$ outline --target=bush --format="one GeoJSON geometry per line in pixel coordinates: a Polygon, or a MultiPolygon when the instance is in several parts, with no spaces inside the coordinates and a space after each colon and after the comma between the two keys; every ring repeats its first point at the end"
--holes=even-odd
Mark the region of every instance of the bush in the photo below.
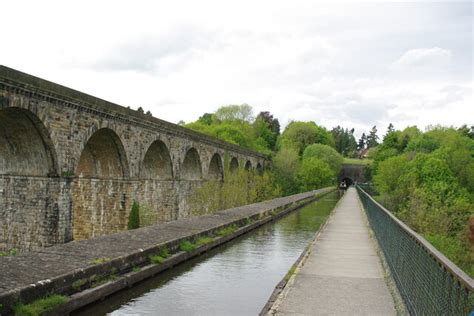
{"type": "Polygon", "coordinates": [[[339,174],[343,161],[343,157],[333,148],[327,145],[319,144],[314,144],[307,146],[303,153],[302,159],[305,160],[311,158],[315,158],[325,162],[330,166],[334,174],[339,174]]]}
{"type": "Polygon", "coordinates": [[[298,173],[298,177],[300,184],[300,190],[304,192],[316,189],[335,184],[335,174],[328,164],[321,160],[314,158],[309,158],[302,161],[301,167],[298,173]]]}
{"type": "Polygon", "coordinates": [[[139,205],[135,200],[132,205],[131,212],[130,210],[128,221],[128,230],[131,230],[136,229],[140,227],[139,210],[139,205]]]}

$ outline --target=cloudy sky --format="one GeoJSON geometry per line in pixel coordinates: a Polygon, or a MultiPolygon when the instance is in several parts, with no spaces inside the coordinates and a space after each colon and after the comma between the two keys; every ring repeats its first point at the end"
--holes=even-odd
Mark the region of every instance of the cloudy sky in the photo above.
{"type": "Polygon", "coordinates": [[[413,124],[423,128],[430,124],[456,125],[474,124],[473,81],[473,5],[472,1],[456,2],[384,2],[258,1],[99,1],[27,1],[3,1],[1,8],[2,31],[0,49],[0,64],[20,70],[131,108],[143,107],[155,116],[175,123],[181,120],[192,122],[205,112],[213,112],[221,105],[249,103],[256,111],[269,110],[285,125],[292,120],[312,120],[329,128],[339,125],[356,128],[357,136],[376,124],[382,135],[390,121],[399,129],[413,124]]]}

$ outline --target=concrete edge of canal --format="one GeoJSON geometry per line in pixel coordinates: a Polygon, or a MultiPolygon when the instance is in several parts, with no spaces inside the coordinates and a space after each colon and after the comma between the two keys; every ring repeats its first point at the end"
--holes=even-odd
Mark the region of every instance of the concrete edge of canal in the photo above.
{"type": "MultiPolygon", "coordinates": [[[[258,227],[282,217],[290,212],[300,208],[335,190],[335,187],[322,189],[222,211],[215,214],[156,225],[151,229],[144,228],[120,233],[88,240],[50,247],[50,251],[46,250],[28,253],[18,257],[0,258],[0,266],[4,272],[25,266],[29,256],[41,256],[42,261],[35,264],[49,266],[45,259],[50,254],[53,260],[58,260],[57,256],[63,249],[68,261],[76,259],[75,268],[69,271],[56,271],[46,278],[42,275],[40,279],[30,282],[36,276],[32,274],[22,280],[10,280],[4,275],[5,284],[19,284],[5,292],[0,289],[0,315],[9,315],[13,313],[13,307],[19,303],[27,304],[55,293],[67,296],[66,302],[49,311],[46,315],[64,315],[101,299],[190,259],[221,245],[258,227]],[[124,238],[131,238],[134,248],[113,256],[100,263],[85,261],[83,252],[86,247],[91,247],[93,252],[96,243],[96,251],[102,251],[104,255],[108,255],[106,248],[114,249],[113,245],[103,248],[100,244],[114,242],[124,242],[124,238]],[[199,237],[211,236],[212,240],[188,252],[179,250],[181,241],[195,242],[199,237]],[[159,264],[150,263],[149,255],[157,255],[165,246],[172,255],[159,264]],[[156,238],[164,228],[170,229],[172,224],[175,233],[156,238]],[[219,236],[219,229],[233,227],[229,233],[219,236]],[[138,241],[145,240],[142,248],[136,247],[138,241]],[[150,241],[154,236],[158,242],[150,241]]],[[[30,274],[37,272],[42,267],[32,267],[30,274]]],[[[20,274],[28,275],[28,268],[20,274]]],[[[29,263],[35,265],[34,259],[29,263]]],[[[52,266],[59,263],[51,262],[52,266]]]]}
{"type": "Polygon", "coordinates": [[[324,222],[315,233],[314,237],[310,240],[303,251],[291,267],[290,269],[277,285],[259,314],[259,316],[272,315],[272,311],[276,310],[278,306],[279,302],[284,295],[284,291],[294,278],[298,269],[304,264],[304,262],[311,252],[312,246],[316,243],[327,224],[334,211],[340,202],[340,199],[339,199],[324,222]]]}

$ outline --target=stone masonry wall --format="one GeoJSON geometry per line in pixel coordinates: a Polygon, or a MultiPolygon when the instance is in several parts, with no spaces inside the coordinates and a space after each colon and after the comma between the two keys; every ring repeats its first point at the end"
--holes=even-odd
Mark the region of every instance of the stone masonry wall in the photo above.
{"type": "Polygon", "coordinates": [[[0,251],[12,248],[29,249],[117,232],[126,228],[131,205],[135,199],[144,207],[147,224],[169,221],[188,216],[190,211],[186,200],[193,188],[207,179],[218,176],[225,156],[238,161],[241,168],[246,164],[266,166],[266,158],[259,154],[181,127],[5,67],[0,66],[0,251]],[[186,160],[186,169],[199,168],[201,173],[183,172],[183,164],[186,160]],[[194,153],[193,159],[186,159],[190,151],[194,153]],[[168,168],[166,172],[156,169],[164,166],[168,168]],[[213,168],[209,169],[213,157],[213,168]],[[150,155],[144,160],[151,147],[150,155]],[[194,176],[188,179],[188,173],[194,176]]]}

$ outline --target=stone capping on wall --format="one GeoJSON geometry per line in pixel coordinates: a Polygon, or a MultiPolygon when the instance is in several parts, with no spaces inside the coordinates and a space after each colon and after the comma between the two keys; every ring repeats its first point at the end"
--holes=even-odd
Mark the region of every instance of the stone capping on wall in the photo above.
{"type": "Polygon", "coordinates": [[[0,275],[0,303],[7,315],[18,301],[28,303],[52,293],[63,294],[72,294],[65,306],[59,306],[60,314],[66,314],[76,309],[120,290],[213,248],[218,246],[255,228],[283,216],[288,213],[336,189],[332,187],[317,190],[220,211],[212,215],[180,220],[77,242],[59,245],[28,253],[15,257],[0,257],[0,268],[7,273],[0,275]],[[161,265],[145,265],[150,254],[155,254],[164,245],[171,249],[176,249],[182,240],[189,240],[212,233],[221,228],[243,223],[238,230],[230,235],[218,238],[214,242],[200,247],[188,253],[179,252],[161,265]],[[72,284],[79,280],[87,280],[96,275],[104,275],[110,272],[111,268],[120,273],[117,280],[106,283],[96,288],[82,289],[82,292],[71,293],[72,284]],[[111,260],[103,263],[91,263],[91,258],[97,258],[97,253],[111,260]],[[21,269],[21,280],[12,277],[11,269],[21,269]],[[130,271],[134,265],[143,266],[143,270],[134,274],[130,271]],[[65,270],[61,263],[63,262],[74,268],[65,270]],[[248,218],[254,219],[254,223],[246,224],[248,218]],[[46,278],[43,269],[50,270],[46,278]],[[125,240],[129,240],[129,246],[125,240]]]}
{"type": "MultiPolygon", "coordinates": [[[[266,155],[215,138],[192,130],[136,111],[104,100],[78,91],[16,70],[2,65],[0,65],[0,90],[5,90],[24,95],[29,97],[36,96],[47,101],[57,103],[62,103],[63,105],[75,108],[82,108],[85,110],[107,118],[142,126],[142,127],[154,129],[164,133],[188,138],[214,146],[219,146],[225,149],[263,159],[268,159],[266,155]]],[[[0,98],[0,109],[2,106],[0,98]]]]}

